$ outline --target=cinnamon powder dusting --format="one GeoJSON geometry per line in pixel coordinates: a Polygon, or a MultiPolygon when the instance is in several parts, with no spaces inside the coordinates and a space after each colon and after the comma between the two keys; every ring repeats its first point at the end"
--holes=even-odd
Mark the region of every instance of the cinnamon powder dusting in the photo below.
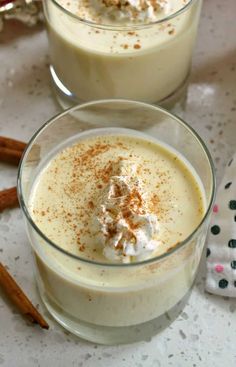
{"type": "MultiPolygon", "coordinates": [[[[162,162],[160,156],[157,161],[158,150],[146,156],[142,157],[142,151],[145,152],[145,144],[148,152],[148,145],[138,139],[128,138],[105,136],[87,139],[67,148],[57,155],[50,165],[47,174],[48,180],[46,185],[47,195],[55,199],[50,199],[51,206],[45,205],[45,198],[40,197],[38,202],[43,204],[33,208],[33,212],[39,223],[49,221],[51,230],[56,227],[59,242],[61,235],[67,233],[71,240],[71,247],[75,246],[81,255],[90,258],[99,256],[101,250],[94,245],[94,234],[92,230],[92,219],[96,214],[99,198],[113,176],[119,175],[117,168],[121,162],[126,167],[131,160],[136,163],[136,175],[142,179],[144,186],[144,190],[147,194],[144,198],[138,186],[134,185],[122,201],[117,211],[111,213],[115,219],[120,213],[130,229],[130,243],[137,241],[131,233],[137,231],[140,223],[134,220],[134,214],[143,215],[150,213],[156,215],[159,220],[170,223],[175,220],[172,214],[177,201],[170,184],[173,180],[173,170],[168,170],[165,166],[167,157],[162,162]],[[62,225],[56,225],[59,221],[62,225]],[[158,165],[162,166],[161,170],[158,165]]],[[[115,185],[111,197],[116,200],[123,196],[120,185],[115,185]]],[[[113,237],[116,233],[117,229],[114,223],[108,226],[108,239],[113,237]]],[[[118,243],[118,248],[122,249],[122,243],[118,243]]],[[[168,161],[174,161],[172,155],[168,161]]],[[[179,211],[178,216],[184,215],[179,211]]]]}

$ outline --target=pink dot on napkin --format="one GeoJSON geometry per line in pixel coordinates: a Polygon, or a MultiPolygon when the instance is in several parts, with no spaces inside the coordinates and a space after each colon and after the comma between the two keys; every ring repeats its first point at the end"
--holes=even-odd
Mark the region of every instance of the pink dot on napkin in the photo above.
{"type": "Polygon", "coordinates": [[[224,268],[224,266],[220,264],[219,264],[215,266],[215,271],[219,273],[223,272],[224,268]]]}
{"type": "Polygon", "coordinates": [[[219,209],[218,205],[216,203],[213,208],[213,212],[216,213],[218,213],[219,209]]]}

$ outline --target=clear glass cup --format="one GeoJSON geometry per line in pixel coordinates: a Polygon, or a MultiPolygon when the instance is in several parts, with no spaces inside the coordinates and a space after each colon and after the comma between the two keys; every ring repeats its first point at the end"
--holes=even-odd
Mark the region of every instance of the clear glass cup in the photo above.
{"type": "Polygon", "coordinates": [[[32,138],[25,152],[19,168],[18,181],[18,194],[35,260],[36,280],[42,300],[51,314],[60,324],[73,333],[85,339],[103,344],[126,343],[146,339],[156,333],[161,326],[164,315],[172,309],[174,315],[191,288],[194,281],[204,246],[215,189],[214,168],[209,152],[200,138],[184,121],[161,108],[140,102],[124,100],[102,100],[77,106],[53,118],[39,129],[32,138]],[[133,129],[169,145],[185,157],[195,170],[202,182],[206,198],[206,205],[204,217],[198,227],[182,242],[163,255],[137,263],[119,264],[100,263],[82,258],[75,253],[67,252],[47,238],[34,223],[29,210],[29,198],[35,178],[49,160],[69,139],[95,128],[98,129],[107,127],[120,127],[133,129]],[[63,267],[66,262],[68,271],[63,267]]]}
{"type": "Polygon", "coordinates": [[[191,65],[192,54],[196,36],[202,0],[189,0],[181,10],[159,21],[145,25],[114,26],[94,23],[82,20],[61,7],[56,0],[43,1],[48,34],[50,57],[51,61],[50,70],[57,97],[61,105],[65,108],[76,104],[98,99],[115,98],[132,99],[150,103],[157,103],[165,107],[173,107],[177,101],[184,99],[191,65]]]}

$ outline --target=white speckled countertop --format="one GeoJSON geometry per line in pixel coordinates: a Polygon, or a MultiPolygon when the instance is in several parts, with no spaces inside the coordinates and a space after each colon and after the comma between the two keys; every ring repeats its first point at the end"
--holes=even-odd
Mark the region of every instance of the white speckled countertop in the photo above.
{"type": "MultiPolygon", "coordinates": [[[[190,367],[198,366],[231,367],[236,366],[236,299],[222,298],[204,293],[205,268],[203,259],[196,283],[187,305],[179,317],[167,328],[151,340],[132,345],[108,347],[85,342],[65,331],[52,320],[40,302],[32,272],[32,259],[23,225],[23,219],[19,209],[0,214],[0,256],[35,304],[40,304],[39,308],[50,323],[50,331],[42,331],[38,327],[29,325],[8,303],[4,296],[0,297],[0,367],[54,366],[61,367],[67,366],[106,367],[157,367],[161,366],[190,367]]],[[[201,20],[198,42],[196,49],[186,109],[182,116],[196,129],[205,141],[213,155],[219,178],[222,172],[223,166],[236,146],[236,5],[236,0],[205,0],[201,20]]],[[[0,36],[0,134],[27,140],[39,126],[60,110],[51,94],[48,68],[47,43],[44,28],[28,29],[18,24],[11,23],[0,36]]],[[[17,170],[0,164],[0,189],[15,184],[17,170]]]]}

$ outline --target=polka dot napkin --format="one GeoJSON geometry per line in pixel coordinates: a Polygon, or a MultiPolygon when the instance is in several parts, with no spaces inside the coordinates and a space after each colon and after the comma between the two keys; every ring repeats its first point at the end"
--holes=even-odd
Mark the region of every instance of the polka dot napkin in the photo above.
{"type": "Polygon", "coordinates": [[[207,269],[206,290],[215,294],[226,296],[236,297],[236,153],[232,160],[231,159],[226,168],[225,174],[218,191],[211,221],[210,232],[208,240],[207,253],[207,269]]]}

